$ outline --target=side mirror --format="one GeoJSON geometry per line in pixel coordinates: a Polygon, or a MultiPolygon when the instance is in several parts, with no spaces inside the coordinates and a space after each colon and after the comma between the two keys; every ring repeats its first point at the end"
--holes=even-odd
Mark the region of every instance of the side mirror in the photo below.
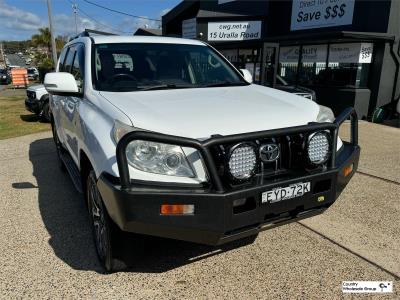
{"type": "Polygon", "coordinates": [[[253,78],[250,72],[246,69],[240,69],[240,71],[242,74],[246,82],[247,81],[249,83],[253,83],[253,78]]]}
{"type": "Polygon", "coordinates": [[[50,73],[46,73],[44,81],[44,85],[48,93],[52,95],[69,96],[81,96],[80,92],[75,79],[70,73],[62,72],[54,72],[50,73]]]}

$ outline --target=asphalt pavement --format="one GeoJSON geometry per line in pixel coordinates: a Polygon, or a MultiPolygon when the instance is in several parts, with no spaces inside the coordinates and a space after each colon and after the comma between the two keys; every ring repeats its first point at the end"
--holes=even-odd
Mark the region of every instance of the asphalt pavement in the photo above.
{"type": "Polygon", "coordinates": [[[22,67],[25,67],[26,65],[25,60],[18,55],[16,54],[7,54],[8,60],[9,58],[10,65],[14,65],[22,67]]]}
{"type": "Polygon", "coordinates": [[[55,149],[49,132],[0,141],[0,273],[0,298],[111,298],[124,299],[128,298],[147,299],[161,298],[232,299],[330,299],[345,298],[341,291],[341,282],[348,280],[394,281],[394,293],[373,297],[385,299],[398,299],[400,279],[400,181],[398,177],[398,168],[400,164],[400,130],[360,121],[360,143],[362,147],[360,170],[334,205],[324,214],[313,218],[283,226],[261,233],[253,244],[249,241],[237,242],[216,248],[189,243],[155,238],[133,238],[126,243],[127,256],[131,258],[128,270],[105,276],[96,258],[83,199],[75,190],[69,176],[58,169],[55,149]]]}

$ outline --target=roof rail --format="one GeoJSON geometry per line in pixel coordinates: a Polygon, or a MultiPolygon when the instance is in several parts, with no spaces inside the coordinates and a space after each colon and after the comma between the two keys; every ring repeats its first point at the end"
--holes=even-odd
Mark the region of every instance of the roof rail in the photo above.
{"type": "Polygon", "coordinates": [[[109,35],[107,36],[113,35],[117,35],[112,33],[107,32],[97,31],[98,30],[85,29],[84,31],[76,35],[71,37],[69,40],[69,42],[75,39],[82,37],[90,37],[92,35],[109,35]]]}

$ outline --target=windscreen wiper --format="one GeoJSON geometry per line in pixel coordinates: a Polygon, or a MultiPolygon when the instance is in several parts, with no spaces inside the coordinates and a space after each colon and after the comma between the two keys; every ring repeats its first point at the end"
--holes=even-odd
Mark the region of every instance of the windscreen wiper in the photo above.
{"type": "Polygon", "coordinates": [[[223,82],[212,83],[210,84],[202,85],[202,87],[220,87],[237,86],[245,86],[250,84],[246,82],[237,82],[225,81],[223,82]]]}
{"type": "Polygon", "coordinates": [[[194,86],[192,85],[181,85],[169,84],[165,84],[163,85],[158,85],[150,86],[138,87],[139,90],[142,91],[158,90],[175,89],[181,89],[190,88],[194,88],[194,86]]]}

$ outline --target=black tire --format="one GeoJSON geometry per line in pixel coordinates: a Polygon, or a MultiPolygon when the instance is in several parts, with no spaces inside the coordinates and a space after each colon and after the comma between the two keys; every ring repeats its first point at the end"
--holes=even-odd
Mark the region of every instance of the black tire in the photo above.
{"type": "Polygon", "coordinates": [[[56,148],[56,150],[58,159],[58,163],[59,167],[62,172],[66,172],[66,168],[61,158],[61,152],[63,151],[61,143],[59,140],[56,130],[54,122],[51,123],[52,127],[53,138],[56,148]]]}
{"type": "Polygon", "coordinates": [[[43,105],[42,110],[40,114],[41,117],[43,121],[48,122],[50,122],[50,108],[49,103],[47,100],[43,105]]]}
{"type": "Polygon", "coordinates": [[[97,180],[94,172],[92,169],[87,177],[86,190],[90,218],[94,241],[98,258],[107,273],[115,271],[113,253],[113,245],[116,241],[117,237],[117,230],[116,226],[110,218],[105,207],[97,187],[97,180]]]}

